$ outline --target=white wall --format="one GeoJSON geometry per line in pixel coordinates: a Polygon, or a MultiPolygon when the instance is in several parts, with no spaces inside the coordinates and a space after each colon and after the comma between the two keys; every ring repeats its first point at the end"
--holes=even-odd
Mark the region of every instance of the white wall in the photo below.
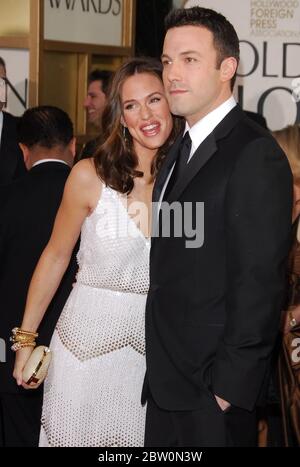
{"type": "MultiPolygon", "coordinates": [[[[0,55],[6,63],[7,77],[19,94],[25,101],[26,81],[27,79],[27,100],[28,98],[29,70],[29,50],[11,49],[0,48],[0,55]]],[[[22,115],[25,109],[11,90],[12,89],[8,89],[8,101],[7,105],[6,110],[17,116],[22,115]]]]}

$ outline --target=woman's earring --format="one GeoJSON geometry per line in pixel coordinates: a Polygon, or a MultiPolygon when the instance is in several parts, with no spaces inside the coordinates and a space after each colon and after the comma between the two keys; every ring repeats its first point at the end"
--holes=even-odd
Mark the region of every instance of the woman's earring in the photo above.
{"type": "Polygon", "coordinates": [[[126,144],[128,140],[127,137],[126,128],[127,127],[123,126],[123,131],[122,129],[123,133],[123,137],[125,144],[126,144]]]}

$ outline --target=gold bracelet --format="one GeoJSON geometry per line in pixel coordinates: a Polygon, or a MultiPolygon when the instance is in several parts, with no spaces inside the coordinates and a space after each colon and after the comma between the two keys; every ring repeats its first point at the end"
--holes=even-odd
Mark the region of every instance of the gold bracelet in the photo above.
{"type": "Polygon", "coordinates": [[[23,330],[17,327],[16,327],[12,329],[12,336],[10,337],[10,341],[14,343],[11,347],[12,351],[16,351],[24,347],[35,347],[36,345],[35,338],[38,337],[38,333],[23,330]]]}
{"type": "Polygon", "coordinates": [[[36,339],[32,336],[20,334],[17,334],[10,337],[10,341],[15,342],[25,343],[28,342],[32,342],[36,339]]]}
{"type": "Polygon", "coordinates": [[[36,345],[36,342],[34,341],[30,342],[24,343],[19,342],[15,342],[11,347],[11,351],[12,350],[15,352],[22,348],[29,347],[33,347],[33,349],[36,345]]]}
{"type": "Polygon", "coordinates": [[[30,336],[37,339],[38,335],[39,334],[31,331],[27,331],[22,329],[18,327],[16,327],[12,329],[12,332],[14,336],[17,335],[25,335],[30,336]]]}

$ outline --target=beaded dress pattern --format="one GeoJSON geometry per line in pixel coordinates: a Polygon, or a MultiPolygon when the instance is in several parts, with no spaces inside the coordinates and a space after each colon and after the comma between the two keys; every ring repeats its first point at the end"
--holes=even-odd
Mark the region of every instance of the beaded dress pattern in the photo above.
{"type": "Polygon", "coordinates": [[[122,446],[143,446],[145,418],[145,407],[141,406],[141,393],[145,370],[144,320],[146,297],[149,286],[149,263],[150,241],[144,236],[128,213],[121,201],[120,195],[109,187],[104,187],[98,205],[82,226],[80,249],[78,253],[79,269],[76,282],[57,324],[50,347],[53,352],[53,357],[45,384],[40,446],[93,446],[97,447],[122,446]]]}

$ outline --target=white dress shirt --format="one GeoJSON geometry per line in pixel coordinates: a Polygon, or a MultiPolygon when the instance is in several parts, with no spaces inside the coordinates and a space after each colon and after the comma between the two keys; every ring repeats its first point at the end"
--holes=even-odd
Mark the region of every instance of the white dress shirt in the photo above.
{"type": "MultiPolygon", "coordinates": [[[[232,95],[229,99],[224,102],[218,107],[209,113],[201,119],[190,128],[187,122],[186,123],[185,130],[183,136],[188,130],[190,135],[192,142],[191,150],[188,162],[189,162],[200,145],[207,137],[225,117],[236,105],[236,101],[232,95]]],[[[161,193],[159,201],[159,205],[158,212],[164,195],[165,190],[170,178],[174,168],[175,162],[171,169],[161,193]]]]}
{"type": "Polygon", "coordinates": [[[190,128],[187,122],[184,133],[185,134],[188,130],[192,141],[191,151],[189,159],[190,160],[199,146],[206,138],[216,127],[225,117],[236,105],[236,101],[232,95],[230,98],[223,103],[200,120],[190,128]]]}

